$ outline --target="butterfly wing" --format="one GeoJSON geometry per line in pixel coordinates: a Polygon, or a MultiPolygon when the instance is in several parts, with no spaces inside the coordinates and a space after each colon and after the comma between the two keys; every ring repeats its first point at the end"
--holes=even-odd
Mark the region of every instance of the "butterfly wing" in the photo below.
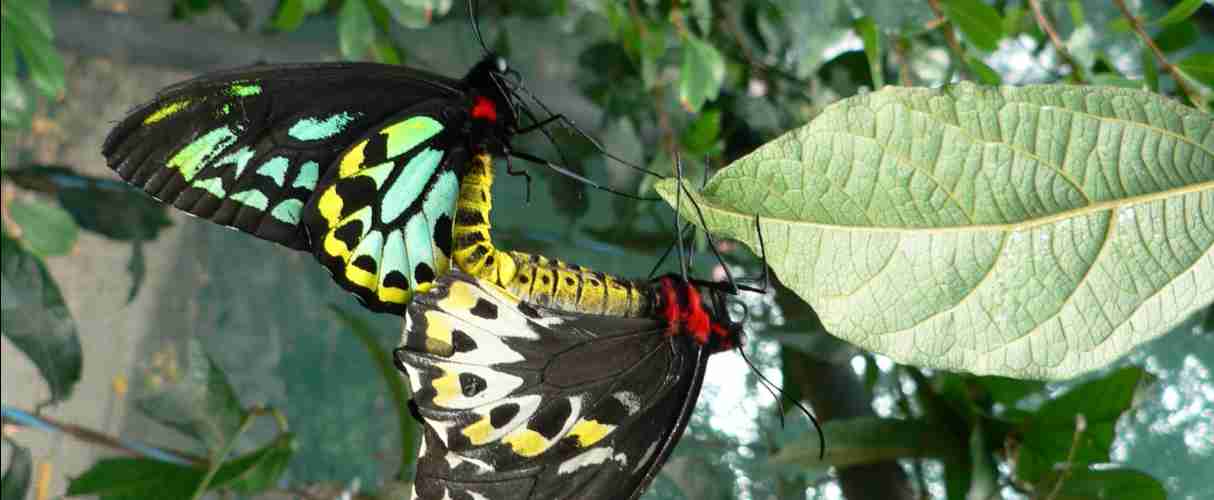
{"type": "Polygon", "coordinates": [[[152,101],[134,110],[109,133],[102,150],[110,167],[123,178],[158,199],[184,211],[296,249],[308,249],[309,241],[299,225],[302,207],[308,202],[320,179],[329,176],[337,158],[356,141],[400,111],[434,99],[455,99],[464,95],[459,81],[404,67],[361,63],[323,63],[319,64],[254,66],[206,75],[165,89],[152,101]]]}
{"type": "Polygon", "coordinates": [[[466,142],[459,139],[460,131],[443,124],[443,117],[450,104],[443,98],[418,104],[384,121],[383,126],[356,140],[351,148],[342,154],[318,185],[316,194],[303,209],[303,222],[315,256],[331,272],[333,279],[345,289],[355,294],[365,306],[374,311],[401,314],[415,290],[428,290],[436,277],[448,271],[452,255],[453,221],[459,189],[458,174],[471,159],[466,142]]]}
{"type": "Polygon", "coordinates": [[[682,433],[699,392],[708,353],[685,336],[667,337],[664,323],[655,319],[563,313],[531,307],[497,288],[455,271],[439,279],[432,291],[418,296],[408,307],[404,345],[396,353],[408,374],[425,433],[414,489],[417,498],[489,498],[498,499],[593,498],[637,498],[660,469],[682,433]]]}

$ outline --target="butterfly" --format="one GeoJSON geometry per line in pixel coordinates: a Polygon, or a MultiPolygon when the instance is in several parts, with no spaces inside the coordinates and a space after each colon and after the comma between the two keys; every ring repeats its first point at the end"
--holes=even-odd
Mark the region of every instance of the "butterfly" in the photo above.
{"type": "Polygon", "coordinates": [[[394,351],[396,366],[408,376],[414,396],[410,408],[425,430],[414,486],[416,499],[638,498],[673,451],[695,407],[709,355],[740,345],[742,328],[727,314],[724,291],[672,275],[651,281],[623,280],[584,268],[535,256],[517,263],[519,271],[508,289],[455,270],[438,279],[434,288],[416,297],[405,314],[403,345],[394,351]]]}
{"type": "Polygon", "coordinates": [[[310,251],[332,274],[334,280],[373,310],[400,314],[414,290],[424,290],[451,265],[457,204],[465,203],[475,211],[490,200],[478,188],[461,197],[461,180],[470,169],[488,169],[492,155],[509,154],[511,137],[524,131],[517,116],[530,113],[519,102],[506,60],[490,53],[459,80],[411,68],[368,63],[331,63],[254,66],[209,74],[164,89],[154,100],[135,109],[112,130],[102,148],[108,163],[122,178],[161,201],[186,212],[297,250],[310,251]]]}

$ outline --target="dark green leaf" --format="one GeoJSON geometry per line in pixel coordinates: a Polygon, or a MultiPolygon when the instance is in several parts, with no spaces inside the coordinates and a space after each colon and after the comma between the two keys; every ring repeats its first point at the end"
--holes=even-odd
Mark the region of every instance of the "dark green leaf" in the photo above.
{"type": "Polygon", "coordinates": [[[1111,87],[1118,87],[1132,89],[1139,89],[1143,87],[1143,82],[1131,79],[1116,73],[1094,73],[1091,77],[1091,82],[1097,85],[1111,87]]]}
{"type": "Polygon", "coordinates": [[[128,293],[127,303],[132,302],[137,295],[142,285],[146,275],[146,266],[142,247],[143,243],[142,240],[134,240],[132,243],[131,255],[128,261],[127,269],[130,274],[132,279],[132,283],[128,293]]]}
{"type": "MultiPolygon", "coordinates": [[[[194,492],[206,476],[207,470],[201,467],[191,467],[142,458],[102,459],[80,476],[70,481],[66,495],[96,495],[106,500],[142,500],[153,498],[160,500],[186,500],[192,498],[194,492]]],[[[245,455],[228,461],[221,465],[208,485],[208,491],[226,487],[242,487],[260,484],[278,465],[283,453],[293,449],[290,435],[286,435],[267,446],[245,455]]]]}
{"type": "Polygon", "coordinates": [[[1191,54],[1175,65],[1188,76],[1208,87],[1214,87],[1214,53],[1208,52],[1200,52],[1191,54]]]}
{"type": "Polygon", "coordinates": [[[958,442],[956,434],[946,427],[923,420],[908,420],[865,417],[842,420],[833,420],[823,423],[826,445],[825,461],[819,461],[819,442],[816,433],[809,433],[800,440],[788,444],[769,460],[776,464],[797,464],[810,468],[824,468],[828,466],[843,466],[863,464],[908,457],[933,457],[958,458],[964,454],[964,445],[958,442]]]}
{"type": "Polygon", "coordinates": [[[376,366],[392,397],[397,413],[401,444],[402,456],[401,466],[404,471],[415,459],[414,451],[419,443],[419,431],[415,422],[407,409],[411,391],[404,383],[393,362],[393,355],[380,346],[371,326],[363,319],[347,312],[338,306],[330,305],[330,309],[337,317],[363,344],[372,363],[376,366]]]}
{"type": "Polygon", "coordinates": [[[684,132],[680,141],[686,153],[698,157],[715,152],[720,133],[721,123],[721,113],[719,109],[709,109],[701,113],[684,132]]]}
{"type": "Polygon", "coordinates": [[[58,206],[39,199],[16,200],[9,204],[10,215],[21,228],[21,241],[33,252],[42,256],[58,256],[68,254],[73,247],[78,236],[78,228],[70,213],[58,206]]]}
{"type": "Polygon", "coordinates": [[[1171,8],[1163,17],[1155,21],[1154,24],[1166,26],[1182,22],[1190,18],[1201,6],[1204,0],[1183,0],[1171,8]]]}
{"type": "Polygon", "coordinates": [[[1155,44],[1164,52],[1174,52],[1188,47],[1198,40],[1199,34],[1196,24],[1192,22],[1181,22],[1169,26],[1154,37],[1155,44]]]}
{"type": "Polygon", "coordinates": [[[74,321],[64,302],[57,285],[49,274],[40,258],[24,249],[21,245],[6,234],[0,234],[2,261],[0,280],[3,284],[3,292],[0,296],[0,332],[32,361],[48,384],[52,402],[67,398],[81,375],[82,366],[81,349],[74,321]]]}
{"type": "Polygon", "coordinates": [[[301,25],[306,16],[306,9],[305,0],[281,0],[271,22],[272,29],[288,32],[293,31],[301,25]]]}
{"type": "Polygon", "coordinates": [[[240,30],[244,31],[248,30],[252,17],[252,12],[250,6],[243,0],[222,0],[222,6],[224,11],[231,20],[238,26],[240,30]]]}
{"type": "Polygon", "coordinates": [[[994,400],[1006,406],[1010,407],[1025,397],[1045,388],[1045,383],[1041,381],[1017,379],[998,376],[979,376],[974,379],[978,384],[984,387],[994,400]]]}
{"type": "Polygon", "coordinates": [[[980,59],[966,54],[965,59],[966,64],[974,76],[976,81],[982,84],[995,86],[1002,83],[1001,77],[995,70],[991,68],[980,59]]]}
{"type": "Polygon", "coordinates": [[[397,65],[402,64],[402,58],[398,49],[391,39],[377,37],[373,45],[374,56],[376,61],[384,64],[397,65]]]}
{"type": "Polygon", "coordinates": [[[327,0],[302,0],[303,9],[305,14],[310,14],[319,12],[325,8],[327,0]]]}
{"type": "Polygon", "coordinates": [[[976,48],[988,52],[995,50],[998,46],[998,42],[1003,36],[1003,20],[995,9],[981,0],[945,0],[941,2],[945,16],[958,27],[965,36],[976,48]]]}
{"type": "Polygon", "coordinates": [[[717,97],[725,75],[725,65],[722,56],[711,44],[692,35],[688,35],[684,42],[681,71],[679,77],[679,98],[682,105],[688,112],[698,112],[705,103],[717,97]]]}
{"type": "Polygon", "coordinates": [[[258,452],[251,455],[251,466],[242,474],[231,482],[228,486],[235,491],[249,495],[255,494],[276,486],[279,480],[298,447],[293,435],[288,433],[278,437],[275,441],[258,452]]]}
{"type": "MultiPolygon", "coordinates": [[[[1163,485],[1150,475],[1136,470],[1120,468],[1110,468],[1092,469],[1081,467],[1071,470],[1062,477],[1063,482],[1056,495],[1048,496],[1055,500],[1105,500],[1114,499],[1137,500],[1163,500],[1167,498],[1167,493],[1163,485]]],[[[1052,491],[1059,475],[1056,471],[1040,483],[1038,490],[1052,491]]]]}
{"type": "Polygon", "coordinates": [[[178,365],[178,356],[171,352],[166,353],[159,364],[153,363],[143,378],[149,382],[148,394],[135,400],[137,408],[148,417],[162,424],[173,428],[199,441],[210,451],[220,450],[234,437],[246,415],[221,369],[206,354],[197,340],[191,339],[185,343],[186,350],[178,365]]]}
{"type": "Polygon", "coordinates": [[[0,480],[0,498],[13,499],[20,499],[25,498],[29,488],[32,471],[32,457],[28,449],[5,437],[4,442],[9,445],[11,451],[8,457],[8,467],[0,480]]]}
{"type": "Polygon", "coordinates": [[[1144,73],[1144,82],[1148,90],[1155,92],[1159,92],[1159,72],[1154,53],[1144,44],[1140,46],[1140,60],[1144,73]]]}
{"type": "Polygon", "coordinates": [[[367,51],[371,46],[376,34],[371,14],[364,0],[346,0],[339,11],[337,28],[341,53],[345,59],[358,60],[364,58],[367,51]]]}
{"type": "Polygon", "coordinates": [[[872,77],[872,83],[874,90],[885,86],[882,65],[882,47],[880,33],[875,23],[872,18],[867,16],[859,19],[854,23],[854,28],[859,35],[864,45],[864,49],[869,65],[870,74],[872,77]]]}
{"type": "Polygon", "coordinates": [[[34,166],[10,172],[10,178],[18,185],[28,189],[56,196],[60,203],[83,229],[99,233],[112,239],[126,241],[151,240],[157,237],[159,232],[171,224],[166,207],[128,184],[114,180],[80,175],[67,168],[51,166],[34,166]]]}
{"type": "Polygon", "coordinates": [[[1055,398],[1050,399],[1021,425],[1020,434],[1023,439],[1018,453],[1016,474],[1019,479],[1030,482],[1038,481],[1073,454],[1073,464],[1107,462],[1116,423],[1121,414],[1130,408],[1133,396],[1144,373],[1140,367],[1127,367],[1110,373],[1103,377],[1080,385],[1055,398]],[[1076,440],[1076,421],[1081,414],[1085,428],[1080,431],[1076,440]]]}

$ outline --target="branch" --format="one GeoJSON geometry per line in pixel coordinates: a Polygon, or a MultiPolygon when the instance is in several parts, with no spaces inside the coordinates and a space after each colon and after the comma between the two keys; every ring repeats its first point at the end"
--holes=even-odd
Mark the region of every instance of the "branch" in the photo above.
{"type": "Polygon", "coordinates": [[[1160,67],[1171,74],[1181,92],[1187,97],[1192,105],[1199,109],[1203,109],[1199,93],[1189,85],[1187,79],[1179,72],[1178,68],[1170,63],[1160,49],[1146,32],[1138,18],[1131,13],[1123,0],[1115,0],[1113,1],[1134,30],[1155,55],[1160,67]]]}
{"type": "Polygon", "coordinates": [[[944,15],[940,5],[939,0],[928,0],[929,5],[933,12],[937,17],[939,21],[937,25],[943,32],[946,41],[956,60],[956,66],[961,74],[968,80],[970,76],[965,60],[965,54],[953,30],[952,26],[944,15]]]}
{"type": "Polygon", "coordinates": [[[1041,8],[1040,0],[1028,0],[1035,17],[1038,25],[1047,35],[1053,45],[1055,50],[1063,60],[1072,70],[1072,75],[1077,83],[1086,83],[1086,79],[1083,73],[1083,69],[1076,62],[1052,25],[1045,16],[1041,8]]]}

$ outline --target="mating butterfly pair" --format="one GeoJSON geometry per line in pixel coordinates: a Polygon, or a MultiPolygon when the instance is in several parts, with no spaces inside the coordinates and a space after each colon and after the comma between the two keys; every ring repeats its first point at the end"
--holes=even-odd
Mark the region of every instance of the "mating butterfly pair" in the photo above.
{"type": "Polygon", "coordinates": [[[107,138],[103,151],[114,171],[152,196],[189,213],[316,256],[339,284],[371,309],[406,316],[404,347],[396,353],[414,388],[416,413],[426,426],[415,489],[421,498],[615,498],[639,496],[672,451],[697,398],[709,353],[738,344],[740,328],[725,313],[720,291],[700,296],[701,289],[675,277],[652,283],[623,280],[536,256],[496,250],[489,239],[491,155],[509,153],[509,141],[519,130],[516,100],[501,59],[489,55],[460,81],[401,67],[347,63],[257,67],[209,75],[168,88],[152,102],[133,111],[107,138]]]}

